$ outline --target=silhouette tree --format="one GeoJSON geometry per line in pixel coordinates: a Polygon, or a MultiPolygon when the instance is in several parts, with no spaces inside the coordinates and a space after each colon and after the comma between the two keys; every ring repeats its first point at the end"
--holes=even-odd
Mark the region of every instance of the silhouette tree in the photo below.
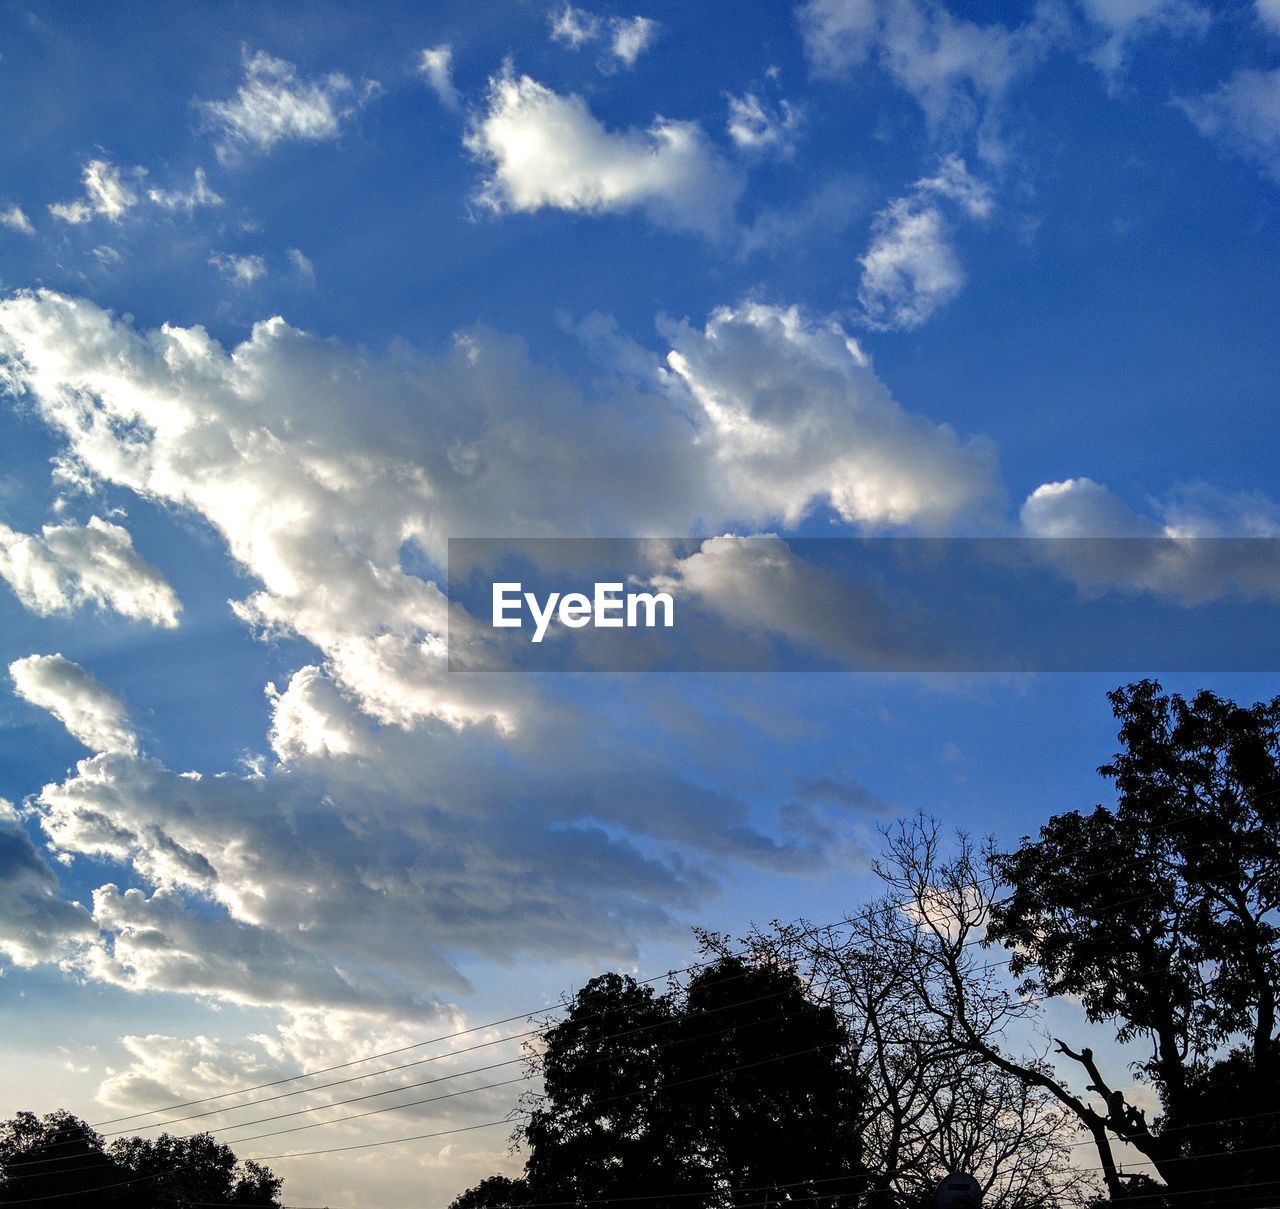
{"type": "Polygon", "coordinates": [[[860,1160],[863,1097],[844,1028],[831,1006],[811,1001],[794,972],[772,963],[749,964],[740,958],[725,956],[693,976],[683,997],[676,1044],[663,1053],[672,1076],[671,1096],[687,1140],[685,1145],[703,1171],[724,1188],[754,1191],[724,1193],[715,1204],[784,1204],[851,1205],[865,1182],[860,1160]]]}
{"type": "Polygon", "coordinates": [[[159,1138],[121,1137],[105,1148],[102,1137],[84,1122],[63,1110],[40,1117],[25,1111],[0,1124],[0,1205],[55,1198],[64,1209],[103,1209],[108,1206],[135,1209],[185,1209],[196,1206],[278,1206],[281,1181],[269,1169],[253,1161],[239,1162],[231,1149],[204,1133],[184,1138],[163,1134],[159,1138]]]}
{"type": "Polygon", "coordinates": [[[527,1183],[522,1179],[513,1179],[499,1175],[484,1178],[480,1183],[465,1191],[451,1203],[451,1209],[515,1209],[528,1203],[530,1199],[527,1183]]]}
{"type": "Polygon", "coordinates": [[[1041,994],[1076,996],[1091,1021],[1112,1023],[1120,1041],[1144,1041],[1150,1052],[1139,1068],[1159,1094],[1163,1114],[1153,1122],[1104,1076],[1089,1048],[1059,1050],[1081,1066],[1104,1105],[1106,1127],[1147,1155],[1168,1185],[1180,1193],[1199,1192],[1203,1204],[1256,1201],[1266,1180],[1280,1192],[1280,1115],[1276,1114],[1280,1069],[1277,999],[1280,994],[1280,698],[1246,708],[1203,691],[1189,702],[1144,680],[1109,694],[1125,749],[1099,771],[1117,785],[1117,806],[1057,816],[1014,852],[996,856],[992,866],[1013,891],[992,909],[990,936],[1014,949],[1012,969],[1041,994]]]}
{"type": "Polygon", "coordinates": [[[143,1178],[131,1195],[134,1204],[162,1209],[178,1209],[190,1205],[226,1205],[268,1207],[277,1205],[282,1181],[264,1166],[252,1161],[238,1162],[232,1150],[206,1133],[188,1137],[175,1137],[164,1133],[157,1139],[130,1137],[117,1139],[109,1148],[110,1157],[130,1176],[143,1178]]]}
{"type": "MultiPolygon", "coordinates": [[[[794,968],[816,996],[833,1005],[847,1029],[864,1096],[862,1139],[868,1183],[866,1204],[873,1209],[911,1209],[933,1205],[933,1191],[943,1175],[961,1170],[974,1176],[981,1187],[985,1209],[1059,1209],[1084,1203],[1089,1183],[1073,1161],[1071,1120],[1051,1094],[999,1069],[957,1043],[933,1017],[919,990],[928,969],[917,960],[916,915],[904,913],[894,900],[869,905],[839,925],[811,926],[803,921],[755,929],[745,940],[753,952],[794,968]]],[[[702,933],[704,949],[727,953],[727,937],[702,933]]]]}
{"type": "Polygon", "coordinates": [[[687,985],[662,995],[626,976],[607,974],[592,980],[570,1001],[564,1020],[547,1026],[532,1065],[543,1078],[543,1090],[531,1102],[529,1120],[516,1133],[528,1152],[524,1180],[487,1179],[454,1201],[453,1209],[561,1202],[572,1205],[609,1197],[642,1198],[655,1209],[692,1209],[797,1202],[835,1209],[854,1205],[864,1182],[859,1156],[860,1095],[847,1052],[847,1037],[832,1009],[809,1001],[794,973],[724,958],[698,973],[687,985]]]}
{"type": "Polygon", "coordinates": [[[672,1145],[678,1106],[665,1087],[670,1080],[667,1049],[676,1038],[676,1008],[672,999],[619,974],[605,974],[590,981],[574,998],[562,1022],[550,1026],[541,1036],[542,1048],[532,1065],[543,1081],[543,1093],[530,1101],[531,1117],[519,1133],[528,1151],[526,1174],[531,1199],[573,1202],[594,1197],[643,1196],[688,1193],[696,1186],[697,1174],[682,1147],[672,1145]]]}
{"type": "Polygon", "coordinates": [[[0,1124],[0,1204],[45,1197],[59,1197],[58,1204],[70,1209],[87,1209],[91,1206],[120,1205],[119,1190],[113,1187],[128,1178],[105,1152],[102,1137],[70,1112],[56,1111],[41,1117],[25,1110],[0,1124]]]}

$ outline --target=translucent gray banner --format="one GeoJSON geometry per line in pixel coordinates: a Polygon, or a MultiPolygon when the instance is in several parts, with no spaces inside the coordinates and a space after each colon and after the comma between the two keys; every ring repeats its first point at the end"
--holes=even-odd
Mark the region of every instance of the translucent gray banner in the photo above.
{"type": "Polygon", "coordinates": [[[723,536],[673,539],[454,539],[449,542],[449,667],[452,672],[551,671],[1203,672],[1280,670],[1280,538],[834,539],[723,536]]]}

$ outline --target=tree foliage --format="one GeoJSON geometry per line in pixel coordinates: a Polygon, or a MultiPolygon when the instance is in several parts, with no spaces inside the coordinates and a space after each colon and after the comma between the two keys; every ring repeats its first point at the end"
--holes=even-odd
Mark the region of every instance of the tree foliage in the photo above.
{"type": "Polygon", "coordinates": [[[990,936],[1013,950],[1012,967],[1037,994],[1078,998],[1091,1022],[1111,1024],[1119,1041],[1139,1041],[1147,1051],[1138,1068],[1158,1093],[1163,1113],[1154,1121],[1105,1080],[1088,1050],[1061,1049],[1087,1071],[1091,1089],[1103,1098],[1107,1129],[1144,1152],[1173,1189],[1201,1192],[1205,1204],[1255,1198],[1257,1185],[1280,1170],[1280,1119],[1275,1112],[1280,1070],[1277,1000],[1280,990],[1280,698],[1246,708],[1205,691],[1188,701],[1145,680],[1110,693],[1124,749],[1098,771],[1116,784],[1116,805],[1056,816],[1014,852],[993,855],[992,866],[1012,892],[992,909],[990,936]]]}
{"type": "Polygon", "coordinates": [[[848,1052],[848,1037],[833,1010],[810,1000],[793,972],[725,957],[699,972],[685,987],[662,994],[627,977],[609,973],[592,980],[569,1002],[564,1020],[547,1026],[533,1064],[544,1082],[518,1135],[528,1154],[522,1181],[488,1179],[455,1200],[453,1209],[549,1202],[584,1204],[599,1198],[648,1198],[644,1204],[692,1209],[798,1202],[833,1209],[855,1205],[863,1182],[859,1153],[860,1092],[848,1052]]]}
{"type": "Polygon", "coordinates": [[[0,1205],[54,1198],[65,1209],[179,1209],[198,1206],[256,1206],[266,1209],[278,1206],[281,1180],[262,1164],[238,1161],[231,1149],[204,1133],[181,1138],[162,1133],[158,1138],[122,1137],[105,1146],[103,1137],[71,1113],[59,1111],[41,1117],[25,1111],[0,1124],[0,1205]]]}

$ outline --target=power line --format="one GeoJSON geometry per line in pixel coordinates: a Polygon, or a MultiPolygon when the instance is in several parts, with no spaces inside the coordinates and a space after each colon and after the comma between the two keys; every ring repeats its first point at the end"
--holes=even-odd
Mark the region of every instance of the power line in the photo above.
{"type": "MultiPolygon", "coordinates": [[[[454,1092],[448,1095],[394,1105],[367,1113],[353,1114],[328,1121],[315,1122],[295,1129],[272,1131],[251,1137],[230,1139],[228,1144],[238,1145],[243,1142],[346,1121],[420,1105],[501,1086],[530,1081],[535,1076],[527,1075],[519,1078],[454,1092]]],[[[381,1092],[286,1113],[220,1127],[217,1132],[241,1128],[368,1099],[465,1076],[526,1060],[518,1058],[484,1067],[477,1068],[430,1080],[423,1083],[394,1088],[381,1092]]],[[[743,1031],[786,1019],[793,1013],[785,1011],[766,1018],[733,1023],[724,1028],[655,1044],[653,1050],[664,1050],[676,1045],[699,1041],[737,1031],[743,1031]]],[[[700,1018],[778,998],[788,992],[784,989],[767,994],[736,1001],[699,1013],[700,1018]]],[[[604,1042],[614,1040],[656,1028],[670,1027],[674,1021],[668,1019],[608,1034],[597,1040],[604,1042]]],[[[51,1158],[22,1160],[9,1164],[10,1167],[45,1166],[54,1163],[76,1161],[87,1156],[77,1154],[51,1158]]],[[[591,1065],[612,1060],[609,1055],[603,1055],[586,1063],[591,1065]]],[[[179,1140],[206,1135],[209,1131],[178,1136],[179,1140]]],[[[737,979],[753,971],[747,970],[741,975],[730,976],[725,982],[737,979]]],[[[90,1167],[64,1169],[67,1173],[90,1169],[90,1167]]],[[[578,1019],[584,1020],[593,1018],[604,1013],[593,1013],[578,1019]]],[[[15,1178],[30,1178],[20,1175],[15,1178]]]]}

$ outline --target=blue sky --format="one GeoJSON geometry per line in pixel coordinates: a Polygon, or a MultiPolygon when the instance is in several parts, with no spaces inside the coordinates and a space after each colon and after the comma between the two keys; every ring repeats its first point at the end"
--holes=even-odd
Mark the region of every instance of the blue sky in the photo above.
{"type": "MultiPolygon", "coordinates": [[[[1275,535],[1280,189],[1280,10],[1274,1],[1060,0],[999,6],[907,0],[814,0],[736,5],[3,5],[0,21],[0,661],[10,671],[0,702],[0,962],[6,1059],[22,1077],[0,1109],[71,1107],[94,1120],[227,1090],[545,1003],[608,964],[654,972],[690,960],[692,922],[740,933],[753,919],[841,916],[869,895],[877,825],[917,808],[1010,842],[1053,811],[1106,799],[1094,770],[1114,749],[1104,693],[1125,677],[638,676],[450,678],[441,665],[443,544],[450,536],[928,535],[1275,535]]],[[[501,1128],[432,1144],[280,1162],[292,1201],[322,1195],[349,1207],[443,1201],[483,1173],[513,1166],[501,1128]]],[[[502,1116],[502,1093],[301,1136],[336,1145],[502,1116]]],[[[1269,697],[1271,676],[1166,676],[1168,687],[1269,697]]]]}

